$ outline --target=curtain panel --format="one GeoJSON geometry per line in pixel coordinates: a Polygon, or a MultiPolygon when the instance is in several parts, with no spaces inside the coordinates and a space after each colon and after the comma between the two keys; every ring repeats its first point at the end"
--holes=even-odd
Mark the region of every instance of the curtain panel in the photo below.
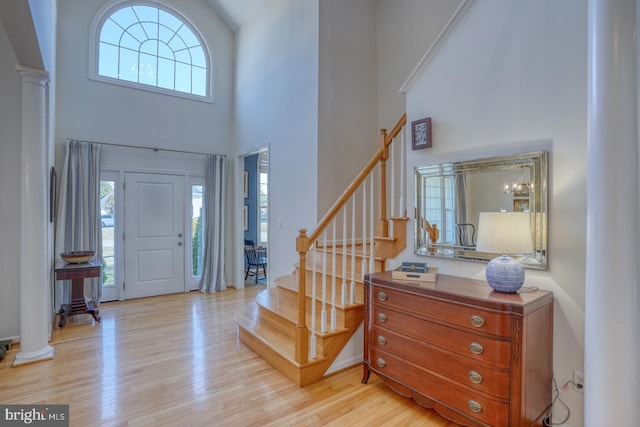
{"type": "Polygon", "coordinates": [[[204,243],[203,266],[199,288],[201,292],[210,293],[226,290],[227,286],[225,276],[225,255],[224,251],[225,231],[226,194],[227,178],[227,157],[222,155],[207,155],[207,168],[205,176],[204,193],[204,232],[203,239],[204,243]]]}
{"type": "MultiPolygon", "coordinates": [[[[60,192],[57,217],[56,234],[56,261],[61,262],[60,253],[71,251],[81,251],[88,250],[95,251],[97,259],[102,259],[102,243],[100,217],[100,158],[101,148],[100,144],[68,140],[65,143],[65,158],[60,183],[60,192]]],[[[102,277],[85,280],[85,299],[92,301],[98,307],[102,291],[102,277]]],[[[60,309],[61,304],[70,304],[71,298],[70,281],[66,280],[61,287],[56,287],[55,298],[56,311],[60,309]]]]}

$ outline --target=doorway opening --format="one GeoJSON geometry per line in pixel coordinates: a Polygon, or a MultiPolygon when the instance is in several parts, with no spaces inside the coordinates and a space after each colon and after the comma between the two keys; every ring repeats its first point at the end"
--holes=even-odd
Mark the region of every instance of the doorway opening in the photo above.
{"type": "MultiPolygon", "coordinates": [[[[244,244],[255,246],[265,253],[268,261],[269,229],[269,157],[268,148],[263,148],[256,152],[244,156],[244,189],[243,222],[244,244]]],[[[260,276],[247,276],[248,262],[244,254],[245,285],[261,284],[268,285],[268,267],[266,277],[260,276]]]]}

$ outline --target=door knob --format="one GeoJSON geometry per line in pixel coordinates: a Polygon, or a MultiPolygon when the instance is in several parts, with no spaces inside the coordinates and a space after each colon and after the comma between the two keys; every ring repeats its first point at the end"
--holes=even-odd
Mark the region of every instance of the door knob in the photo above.
{"type": "Polygon", "coordinates": [[[182,246],[183,242],[182,244],[182,241],[179,241],[178,244],[178,246],[182,246]]]}
{"type": "Polygon", "coordinates": [[[181,233],[179,233],[178,236],[180,238],[184,235],[181,233]]]}

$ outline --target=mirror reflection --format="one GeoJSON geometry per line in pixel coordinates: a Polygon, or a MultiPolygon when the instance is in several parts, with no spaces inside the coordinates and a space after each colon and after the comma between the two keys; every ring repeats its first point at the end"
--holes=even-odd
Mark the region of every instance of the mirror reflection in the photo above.
{"type": "Polygon", "coordinates": [[[453,162],[416,168],[416,210],[415,253],[419,255],[478,261],[488,261],[495,257],[495,253],[482,252],[477,250],[479,232],[478,228],[480,213],[489,212],[516,212],[529,217],[531,240],[527,253],[512,254],[527,268],[547,269],[547,151],[541,151],[500,157],[460,162],[453,162]]]}

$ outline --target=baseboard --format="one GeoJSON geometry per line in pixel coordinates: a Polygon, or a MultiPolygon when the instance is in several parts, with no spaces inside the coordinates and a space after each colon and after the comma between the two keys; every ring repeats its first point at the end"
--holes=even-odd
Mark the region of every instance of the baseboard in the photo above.
{"type": "Polygon", "coordinates": [[[341,361],[336,360],[329,368],[326,372],[326,375],[338,372],[352,367],[362,363],[363,359],[362,355],[357,356],[344,360],[339,360],[341,361]]]}
{"type": "Polygon", "coordinates": [[[18,335],[16,336],[0,337],[0,341],[4,341],[9,340],[11,341],[11,345],[15,344],[20,342],[20,336],[18,335]]]}

